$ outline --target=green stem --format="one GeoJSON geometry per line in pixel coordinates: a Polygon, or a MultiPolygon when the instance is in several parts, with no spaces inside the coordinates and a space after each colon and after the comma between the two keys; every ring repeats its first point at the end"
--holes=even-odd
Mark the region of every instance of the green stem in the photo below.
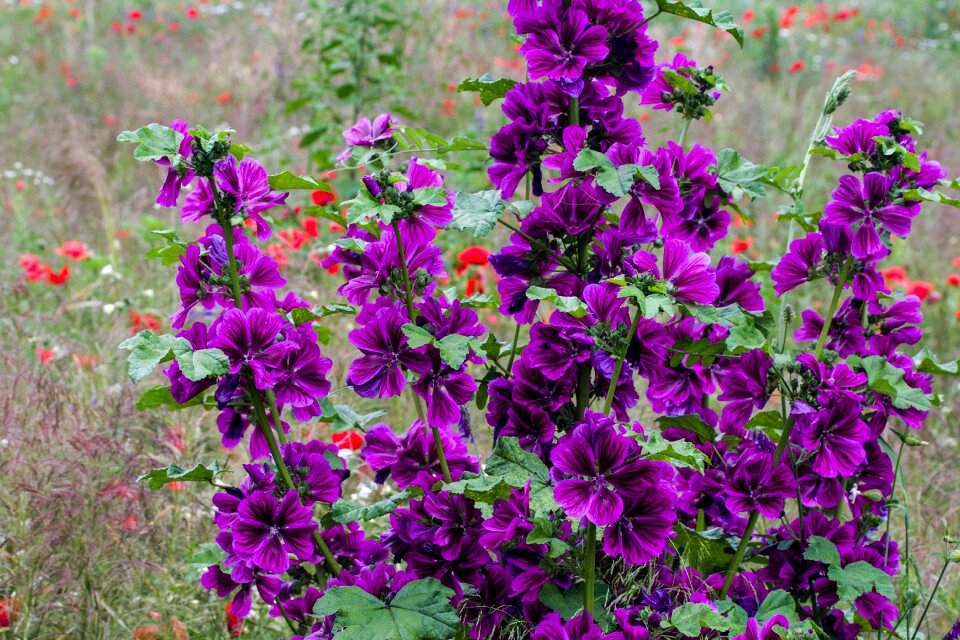
{"type": "Polygon", "coordinates": [[[932,591],[929,597],[912,636],[911,635],[911,640],[915,640],[920,631],[921,627],[936,594],[939,588],[950,562],[949,556],[945,561],[942,569],[939,575],[932,591]]]}
{"type": "MultiPolygon", "coordinates": [[[[402,276],[409,322],[414,322],[416,318],[416,309],[414,305],[414,299],[413,290],[407,265],[398,223],[395,219],[392,224],[396,241],[402,276]]],[[[442,441],[439,430],[436,426],[429,426],[443,476],[446,483],[452,482],[452,478],[442,445],[442,441]]],[[[428,427],[423,407],[419,397],[411,386],[410,392],[414,400],[414,404],[420,421],[424,428],[428,427]]]]}
{"type": "Polygon", "coordinates": [[[681,148],[685,148],[685,142],[692,122],[692,118],[685,118],[684,123],[678,138],[677,143],[681,148]]]}
{"type": "Polygon", "coordinates": [[[626,342],[621,352],[618,356],[615,364],[610,384],[603,407],[603,414],[608,416],[612,406],[616,389],[627,352],[631,341],[638,327],[639,321],[642,316],[642,309],[638,307],[634,314],[629,331],[626,338],[626,342]]]}
{"type": "MultiPolygon", "coordinates": [[[[261,396],[255,385],[252,374],[246,373],[245,378],[259,429],[267,441],[268,447],[284,486],[288,490],[295,490],[294,482],[286,465],[264,408],[261,396]]],[[[225,224],[221,219],[220,224],[224,237],[232,286],[232,296],[238,309],[242,309],[242,299],[237,266],[234,251],[234,242],[231,224],[228,219],[225,224]]],[[[324,557],[327,570],[336,577],[340,576],[341,569],[332,552],[321,536],[319,528],[313,532],[312,540],[324,557]]],[[[282,430],[273,392],[268,390],[267,396],[271,403],[271,411],[276,422],[277,431],[282,435],[282,430]]],[[[214,196],[216,209],[220,202],[214,179],[210,177],[210,185],[214,196]]]]}
{"type": "Polygon", "coordinates": [[[569,103],[569,115],[570,125],[575,126],[580,126],[580,110],[579,99],[576,97],[571,97],[569,103]]]}
{"type": "MultiPolygon", "coordinates": [[[[891,486],[890,496],[893,496],[896,490],[897,480],[900,470],[902,456],[906,443],[902,439],[895,463],[893,479],[891,486]]],[[[889,539],[892,517],[892,512],[888,507],[887,512],[886,533],[885,531],[886,546],[884,552],[884,563],[885,565],[889,557],[890,537],[889,539]]]]}
{"type": "Polygon", "coordinates": [[[595,618],[595,586],[597,533],[595,524],[588,523],[585,540],[584,565],[584,611],[588,613],[592,618],[595,618]]]}
{"type": "Polygon", "coordinates": [[[814,356],[817,361],[821,360],[826,340],[833,321],[834,315],[839,305],[840,298],[848,275],[852,259],[849,256],[844,263],[838,279],[827,315],[824,320],[824,324],[814,351],[814,356]]]}
{"type": "Polygon", "coordinates": [[[724,599],[729,591],[730,587],[751,540],[753,531],[759,518],[759,511],[754,510],[750,513],[744,534],[737,548],[733,559],[726,575],[720,594],[720,599],[724,599]]]}
{"type": "Polygon", "coordinates": [[[277,437],[281,446],[286,444],[286,438],[283,430],[280,416],[280,412],[278,408],[274,392],[272,389],[265,391],[265,394],[270,412],[273,419],[273,422],[277,437]]]}
{"type": "Polygon", "coordinates": [[[512,376],[512,369],[515,358],[521,329],[521,325],[517,322],[512,343],[510,355],[506,369],[507,374],[512,376]]]}

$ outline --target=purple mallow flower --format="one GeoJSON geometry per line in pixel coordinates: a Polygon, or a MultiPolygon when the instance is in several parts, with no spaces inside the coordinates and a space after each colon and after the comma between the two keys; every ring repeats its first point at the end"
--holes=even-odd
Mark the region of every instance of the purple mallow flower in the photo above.
{"type": "Polygon", "coordinates": [[[288,555],[292,554],[302,561],[310,561],[316,553],[310,536],[318,529],[311,510],[301,505],[296,492],[290,491],[279,500],[270,492],[256,492],[245,498],[238,507],[238,517],[233,526],[233,550],[264,570],[278,574],[285,573],[292,563],[288,555]]]}
{"type": "Polygon", "coordinates": [[[270,237],[271,231],[261,213],[266,210],[283,204],[289,194],[272,192],[269,185],[267,172],[262,165],[250,158],[245,158],[238,163],[234,156],[229,156],[214,166],[214,177],[225,198],[232,201],[236,214],[254,220],[257,228],[257,236],[261,241],[270,237]]]}
{"type": "Polygon", "coordinates": [[[827,205],[824,211],[824,219],[833,223],[849,225],[860,224],[854,235],[851,249],[854,257],[861,259],[875,258],[887,252],[879,234],[879,229],[883,229],[895,235],[905,237],[910,233],[911,219],[919,213],[918,208],[895,203],[890,196],[894,185],[892,180],[880,173],[872,172],[865,175],[862,182],[854,176],[847,175],[841,176],[839,185],[832,194],[832,200],[827,205]]]}
{"type": "Polygon", "coordinates": [[[396,127],[390,113],[379,114],[371,123],[370,118],[362,117],[350,128],[343,132],[343,137],[348,146],[337,157],[338,162],[344,162],[352,156],[353,147],[371,147],[391,139],[396,127]]]}
{"type": "Polygon", "coordinates": [[[261,390],[270,389],[283,379],[284,375],[281,369],[281,362],[285,356],[299,348],[296,342],[281,339],[281,328],[287,323],[279,314],[258,308],[245,310],[231,309],[224,312],[215,337],[209,343],[209,347],[221,349],[230,360],[230,374],[240,374],[245,368],[251,372],[256,388],[261,390]]]}
{"type": "Polygon", "coordinates": [[[397,310],[389,307],[380,310],[368,324],[351,332],[347,338],[363,355],[351,363],[347,381],[360,396],[367,397],[388,397],[400,395],[406,385],[406,377],[401,367],[409,368],[429,366],[429,360],[422,349],[416,351],[408,348],[408,337],[402,332],[402,327],[406,322],[406,318],[397,310]]]}
{"type": "Polygon", "coordinates": [[[618,432],[613,420],[589,411],[584,420],[571,434],[563,437],[551,453],[551,460],[559,478],[555,490],[556,500],[571,518],[587,518],[591,523],[602,526],[616,522],[624,513],[625,503],[639,499],[646,487],[657,482],[658,470],[651,463],[635,459],[640,449],[631,438],[618,432]]]}

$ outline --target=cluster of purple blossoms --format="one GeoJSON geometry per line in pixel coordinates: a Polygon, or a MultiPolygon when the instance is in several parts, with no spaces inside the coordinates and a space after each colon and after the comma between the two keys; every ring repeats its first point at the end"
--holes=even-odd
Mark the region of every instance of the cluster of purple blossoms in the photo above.
{"type": "MultiPolygon", "coordinates": [[[[437,613],[421,631],[432,639],[631,640],[698,637],[777,638],[785,630],[847,640],[899,624],[900,614],[890,578],[900,566],[899,546],[887,534],[895,469],[882,444],[892,437],[910,440],[896,425],[919,429],[930,407],[931,376],[899,349],[920,341],[920,299],[890,297],[878,270],[895,236],[906,236],[920,205],[910,194],[934,186],[946,172],[916,149],[911,121],[889,111],[839,130],[825,142],[859,174],[843,176],[815,231],[793,242],[770,274],[784,323],[782,337],[771,338],[773,321],[750,264],[709,254],[727,235],[735,193],[723,187],[717,152],[682,140],[652,150],[637,121],[623,116],[625,95],[689,121],[705,116],[724,86],[718,75],[681,55],[658,67],[640,3],[607,0],[509,0],[532,81],[512,87],[503,100],[508,122],[491,139],[489,178],[507,200],[526,182],[532,206],[504,209],[513,235],[489,260],[498,278],[499,310],[518,324],[512,346],[486,336],[471,300],[455,299],[438,285],[447,272],[436,236],[455,219],[455,196],[430,162],[413,157],[399,172],[386,167],[364,178],[357,198],[347,204],[349,228],[323,266],[341,265],[345,280],[338,291],[357,311],[346,383],[360,398],[376,400],[408,394],[417,416],[396,430],[385,422],[368,427],[360,458],[379,484],[397,489],[392,497],[369,508],[342,500],[349,469],[332,444],[288,441],[284,410],[301,423],[321,417],[332,362],[321,355],[311,321],[295,323],[293,310],[308,306],[293,293],[277,297],[285,283],[274,262],[248,240],[238,220],[249,220],[261,240],[271,234],[265,211],[284,202],[259,163],[227,155],[230,144],[174,124],[183,141],[157,201],[172,207],[187,184],[184,221],[214,220],[203,237],[184,251],[177,279],[182,301],[173,323],[193,351],[216,350],[227,360],[222,373],[195,381],[175,360],[166,371],[173,399],[183,404],[211,390],[225,447],[250,439],[244,480],[213,497],[223,561],[206,569],[201,582],[245,617],[256,595],[303,640],[332,640],[352,618],[343,594],[362,592],[389,607],[410,588],[426,585],[440,602],[419,603],[437,613]],[[804,283],[823,278],[835,289],[825,317],[805,309],[792,340],[807,351],[784,344],[792,314],[781,298],[804,283]],[[470,450],[474,399],[491,427],[494,448],[484,465],[470,450]],[[389,514],[389,527],[374,540],[356,522],[389,514]],[[642,395],[656,423],[633,421],[642,395]]],[[[394,129],[388,113],[344,132],[350,147],[385,147],[394,129]]]]}

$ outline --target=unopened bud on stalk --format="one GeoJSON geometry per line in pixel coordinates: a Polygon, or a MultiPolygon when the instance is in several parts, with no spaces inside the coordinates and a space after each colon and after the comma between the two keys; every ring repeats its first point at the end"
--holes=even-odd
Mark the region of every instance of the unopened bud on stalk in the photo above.
{"type": "Polygon", "coordinates": [[[906,435],[904,439],[904,443],[909,446],[913,447],[924,446],[928,446],[929,443],[918,438],[912,435],[906,435]]]}
{"type": "Polygon", "coordinates": [[[956,563],[960,563],[960,550],[952,550],[948,555],[948,559],[952,562],[956,563]]]}
{"type": "Polygon", "coordinates": [[[872,502],[879,502],[883,500],[883,494],[880,490],[874,489],[864,491],[859,494],[866,499],[872,502]]]}

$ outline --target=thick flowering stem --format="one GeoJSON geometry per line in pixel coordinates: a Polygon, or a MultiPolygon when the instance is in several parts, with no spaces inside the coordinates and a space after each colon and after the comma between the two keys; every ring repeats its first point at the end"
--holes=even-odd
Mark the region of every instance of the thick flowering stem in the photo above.
{"type": "Polygon", "coordinates": [[[272,389],[271,390],[267,390],[265,394],[270,411],[273,418],[274,427],[280,444],[281,446],[286,444],[286,436],[285,436],[280,417],[280,412],[278,408],[275,395],[272,389]]]}
{"type": "Polygon", "coordinates": [[[945,573],[951,562],[949,555],[945,560],[941,571],[939,574],[933,589],[930,594],[913,634],[910,636],[911,640],[915,640],[919,634],[923,623],[935,596],[938,591],[945,573]]]}
{"type": "Polygon", "coordinates": [[[520,323],[517,323],[516,325],[509,358],[506,370],[509,375],[512,375],[512,370],[517,350],[521,327],[520,323]]]}
{"type": "MultiPolygon", "coordinates": [[[[402,276],[409,322],[413,322],[416,317],[416,309],[414,305],[414,294],[407,265],[398,223],[394,221],[392,226],[396,240],[398,253],[402,276]]],[[[429,426],[443,476],[446,483],[453,481],[442,445],[442,440],[437,426],[429,426]]],[[[426,429],[427,422],[420,398],[411,387],[411,392],[419,419],[426,429]]]]}
{"type": "Polygon", "coordinates": [[[685,148],[685,144],[688,133],[692,122],[692,118],[685,118],[681,131],[677,140],[677,144],[682,148],[685,148]]]}
{"type": "Polygon", "coordinates": [[[604,403],[602,413],[605,415],[609,415],[613,403],[618,381],[620,376],[628,349],[639,324],[639,321],[642,316],[642,309],[638,307],[633,316],[630,328],[627,335],[625,344],[615,363],[610,385],[604,403]]]}
{"type": "Polygon", "coordinates": [[[569,103],[569,115],[570,125],[575,126],[580,126],[580,112],[579,97],[571,97],[569,103]]]}
{"type": "Polygon", "coordinates": [[[594,617],[595,607],[595,586],[597,533],[595,524],[589,523],[587,527],[585,540],[584,563],[584,611],[588,613],[591,617],[594,617]]]}
{"type": "Polygon", "coordinates": [[[834,292],[828,312],[824,320],[824,323],[814,351],[814,356],[817,361],[821,360],[827,337],[836,311],[845,285],[851,264],[852,257],[848,257],[845,261],[841,270],[834,292]]]}
{"type": "MultiPolygon", "coordinates": [[[[265,438],[280,477],[286,490],[296,490],[292,477],[283,459],[274,431],[266,414],[261,396],[255,385],[252,374],[246,373],[245,379],[259,428],[265,438]]],[[[220,224],[224,237],[232,286],[232,297],[238,309],[242,308],[242,299],[237,265],[234,253],[233,229],[228,219],[225,223],[221,218],[220,224]]],[[[331,550],[322,537],[318,529],[313,533],[312,540],[323,556],[327,570],[336,577],[340,575],[341,569],[331,550]]],[[[275,421],[277,432],[282,436],[282,429],[274,395],[271,389],[266,394],[270,403],[270,409],[275,421]]],[[[215,202],[218,206],[220,201],[212,175],[209,180],[215,198],[215,202]]]]}

